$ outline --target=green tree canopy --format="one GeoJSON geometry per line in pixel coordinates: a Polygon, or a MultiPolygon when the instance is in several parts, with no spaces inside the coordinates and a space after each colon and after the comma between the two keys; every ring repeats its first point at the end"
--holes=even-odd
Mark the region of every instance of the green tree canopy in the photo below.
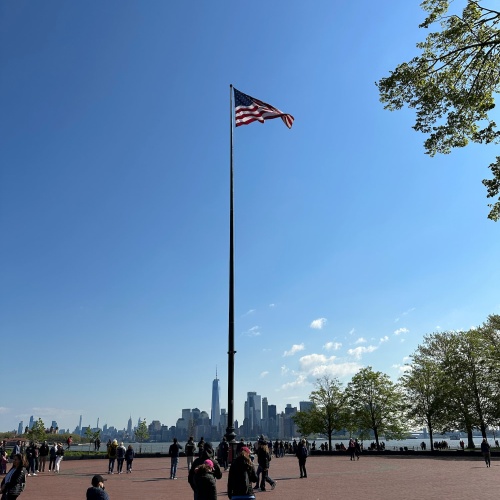
{"type": "Polygon", "coordinates": [[[435,362],[417,354],[413,354],[413,361],[408,370],[401,378],[401,382],[405,395],[405,411],[408,421],[416,425],[424,424],[428,427],[431,446],[432,451],[434,448],[433,434],[435,429],[441,430],[445,416],[445,400],[442,385],[444,376],[439,365],[435,362]]]}
{"type": "MultiPolygon", "coordinates": [[[[148,439],[149,439],[149,434],[148,429],[145,418],[144,420],[140,421],[136,429],[135,430],[135,437],[137,441],[141,444],[148,439]]],[[[140,452],[142,452],[142,446],[140,446],[140,452]]]]}
{"type": "Polygon", "coordinates": [[[346,407],[342,385],[338,379],[325,376],[316,381],[315,385],[316,389],[310,394],[310,400],[312,403],[312,409],[304,412],[299,412],[293,417],[302,435],[306,435],[314,433],[320,433],[328,436],[329,448],[331,450],[332,431],[343,429],[345,425],[346,407]]]}
{"type": "Polygon", "coordinates": [[[46,432],[45,425],[41,418],[38,418],[38,420],[34,422],[32,428],[27,432],[27,436],[29,440],[34,442],[36,441],[41,442],[46,439],[46,432]]]}
{"type": "Polygon", "coordinates": [[[390,380],[389,376],[380,372],[374,372],[371,366],[360,370],[347,385],[346,392],[354,425],[362,431],[370,430],[374,432],[377,449],[379,448],[379,436],[384,435],[386,439],[403,439],[407,434],[408,430],[403,422],[403,395],[399,387],[390,380]]]}
{"type": "Polygon", "coordinates": [[[425,336],[423,344],[419,345],[417,351],[418,355],[432,361],[438,365],[441,374],[440,381],[440,390],[442,394],[442,410],[444,417],[443,430],[466,430],[468,437],[468,447],[474,448],[473,430],[478,427],[485,437],[488,425],[498,425],[498,396],[499,391],[498,362],[492,355],[491,345],[481,328],[474,328],[465,332],[456,331],[440,332],[425,336]]]}
{"type": "MultiPolygon", "coordinates": [[[[469,142],[480,143],[499,143],[500,133],[491,115],[495,106],[494,95],[500,91],[500,12],[485,7],[483,2],[468,0],[462,12],[449,13],[451,1],[447,0],[424,0],[421,5],[427,13],[427,17],[420,27],[426,29],[437,24],[437,31],[430,32],[424,41],[417,44],[420,54],[409,61],[401,63],[386,77],[377,82],[380,94],[380,99],[385,105],[385,109],[397,110],[407,106],[416,110],[415,130],[429,135],[424,144],[427,154],[433,156],[437,153],[448,153],[454,148],[466,146],[469,142]]],[[[488,217],[496,222],[500,217],[500,156],[496,156],[496,161],[489,165],[494,178],[483,180],[489,198],[499,197],[495,203],[488,205],[491,209],[488,217]]]]}

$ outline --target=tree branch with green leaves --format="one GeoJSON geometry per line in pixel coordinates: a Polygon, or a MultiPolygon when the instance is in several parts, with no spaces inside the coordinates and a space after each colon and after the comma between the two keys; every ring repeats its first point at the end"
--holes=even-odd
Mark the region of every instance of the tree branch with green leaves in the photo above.
{"type": "MultiPolygon", "coordinates": [[[[425,0],[420,6],[429,14],[420,27],[426,29],[438,24],[437,31],[429,33],[424,41],[416,44],[421,54],[407,62],[401,63],[386,77],[377,82],[381,101],[388,110],[399,110],[405,106],[416,110],[415,130],[428,135],[424,142],[425,152],[433,157],[436,153],[447,154],[453,149],[464,147],[470,143],[495,144],[500,143],[500,132],[491,114],[495,106],[494,97],[500,90],[500,12],[484,7],[478,1],[468,0],[461,14],[454,13],[447,15],[451,5],[448,0],[425,0]]],[[[489,166],[494,178],[482,180],[487,189],[487,198],[499,198],[490,207],[488,218],[494,221],[500,220],[500,155],[489,166]]]]}

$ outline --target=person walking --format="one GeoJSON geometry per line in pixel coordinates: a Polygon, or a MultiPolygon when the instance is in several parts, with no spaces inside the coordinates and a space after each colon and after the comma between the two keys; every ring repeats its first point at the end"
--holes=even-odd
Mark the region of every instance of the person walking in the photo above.
{"type": "Polygon", "coordinates": [[[108,460],[109,458],[108,467],[108,474],[114,474],[114,467],[117,454],[118,443],[116,439],[114,439],[110,444],[108,448],[108,460]]]}
{"type": "Polygon", "coordinates": [[[86,496],[86,500],[109,500],[109,496],[105,490],[104,483],[104,478],[100,475],[94,475],[91,481],[92,486],[87,489],[86,496]]]}
{"type": "Polygon", "coordinates": [[[53,446],[50,448],[49,453],[49,473],[51,470],[55,473],[55,468],[57,452],[57,444],[53,442],[53,446]]]}
{"type": "Polygon", "coordinates": [[[60,465],[63,459],[65,453],[64,448],[62,444],[58,444],[56,452],[55,471],[53,472],[58,473],[60,472],[60,465]]]}
{"type": "Polygon", "coordinates": [[[486,437],[484,437],[482,442],[481,443],[481,451],[482,453],[487,467],[491,467],[491,458],[490,446],[488,442],[486,437]]]}
{"type": "Polygon", "coordinates": [[[117,464],[117,472],[118,474],[122,474],[122,470],[124,461],[125,459],[126,449],[124,446],[123,442],[120,442],[120,444],[117,448],[116,452],[117,464]]]}
{"type": "Polygon", "coordinates": [[[27,475],[30,476],[35,476],[37,475],[35,471],[35,447],[33,442],[30,442],[27,448],[26,449],[26,453],[25,453],[28,464],[27,475]]]}
{"type": "Polygon", "coordinates": [[[2,494],[2,500],[14,500],[18,498],[20,494],[24,491],[26,483],[26,476],[25,463],[21,454],[18,453],[13,456],[13,465],[7,474],[3,479],[0,486],[0,490],[2,494]]]}
{"type": "Polygon", "coordinates": [[[129,444],[125,455],[127,473],[132,473],[132,465],[135,454],[135,453],[131,444],[129,444]]]}
{"type": "Polygon", "coordinates": [[[228,470],[228,461],[229,445],[225,437],[224,436],[222,440],[219,444],[219,451],[220,465],[224,468],[224,472],[228,470]]]}
{"type": "Polygon", "coordinates": [[[169,448],[169,455],[171,459],[170,477],[171,481],[177,479],[177,470],[179,459],[180,451],[183,447],[178,443],[177,438],[173,437],[173,442],[169,448]]]}
{"type": "Polygon", "coordinates": [[[358,440],[359,439],[355,439],[355,453],[357,460],[359,460],[361,452],[361,446],[358,440]]]}
{"type": "Polygon", "coordinates": [[[349,440],[348,449],[350,455],[350,459],[351,461],[355,461],[355,443],[353,439],[352,438],[349,440]]]}
{"type": "Polygon", "coordinates": [[[187,464],[188,472],[193,464],[196,447],[196,445],[194,441],[193,436],[190,436],[188,441],[185,446],[185,451],[187,462],[187,464]]]}
{"type": "Polygon", "coordinates": [[[298,459],[300,472],[300,478],[307,478],[306,464],[307,454],[306,440],[304,438],[300,440],[297,446],[296,455],[298,459]]]}
{"type": "MultiPolygon", "coordinates": [[[[257,453],[258,468],[257,473],[258,477],[260,473],[260,491],[266,491],[266,482],[271,485],[271,490],[274,490],[276,486],[276,481],[269,477],[268,473],[271,459],[267,443],[263,439],[259,439],[256,453],[257,453]]],[[[259,487],[258,481],[255,488],[259,487]]]]}
{"type": "Polygon", "coordinates": [[[227,494],[229,499],[238,496],[250,496],[254,498],[252,484],[257,481],[257,476],[254,467],[250,458],[250,450],[247,446],[242,447],[239,455],[234,460],[229,469],[227,488],[227,494]]]}

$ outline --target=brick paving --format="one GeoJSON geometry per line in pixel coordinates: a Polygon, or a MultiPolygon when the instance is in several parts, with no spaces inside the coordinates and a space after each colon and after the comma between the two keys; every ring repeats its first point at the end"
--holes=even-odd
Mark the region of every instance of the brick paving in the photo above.
{"type": "MultiPolygon", "coordinates": [[[[291,500],[328,500],[343,497],[370,500],[425,500],[429,499],[480,500],[498,499],[500,483],[500,461],[492,461],[492,466],[488,469],[480,457],[471,458],[392,456],[362,456],[359,461],[351,462],[346,455],[312,456],[307,459],[308,478],[300,480],[297,460],[292,456],[271,460],[270,476],[278,482],[275,491],[255,492],[256,500],[286,499],[291,500]]],[[[41,473],[36,477],[28,477],[26,490],[21,496],[21,500],[85,499],[85,493],[93,474],[101,474],[107,479],[105,486],[111,500],[130,499],[134,500],[179,499],[192,500],[193,496],[187,480],[186,458],[181,458],[177,481],[168,479],[170,459],[166,457],[154,458],[135,458],[133,474],[107,475],[107,460],[62,460],[60,474],[41,473]]],[[[218,492],[221,499],[226,498],[226,472],[218,483],[218,492]]]]}

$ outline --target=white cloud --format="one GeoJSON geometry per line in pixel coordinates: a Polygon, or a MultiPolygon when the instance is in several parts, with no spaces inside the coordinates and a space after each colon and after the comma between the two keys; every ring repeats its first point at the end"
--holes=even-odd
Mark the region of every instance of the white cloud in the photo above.
{"type": "Polygon", "coordinates": [[[355,341],[355,345],[356,344],[366,343],[368,341],[362,337],[361,337],[359,338],[355,341]]]}
{"type": "Polygon", "coordinates": [[[297,376],[296,380],[286,383],[281,386],[281,388],[285,390],[288,389],[305,386],[307,382],[307,378],[305,375],[301,374],[297,376]]]}
{"type": "Polygon", "coordinates": [[[263,371],[262,373],[261,371],[260,378],[262,378],[266,377],[266,376],[270,373],[267,371],[263,371]]]}
{"type": "Polygon", "coordinates": [[[356,331],[353,327],[349,332],[349,335],[353,335],[356,331]]]}
{"type": "Polygon", "coordinates": [[[299,360],[300,370],[314,380],[323,376],[327,375],[335,377],[341,377],[354,374],[361,368],[357,363],[335,363],[336,356],[332,356],[328,357],[322,354],[311,354],[301,357],[299,360]]]}
{"type": "Polygon", "coordinates": [[[259,336],[261,335],[260,328],[259,326],[254,326],[242,334],[245,336],[253,337],[255,336],[259,336]]]}
{"type": "Polygon", "coordinates": [[[338,350],[342,347],[342,343],[336,342],[327,342],[327,343],[323,345],[323,349],[328,350],[334,350],[334,351],[338,350]]]}
{"type": "Polygon", "coordinates": [[[296,344],[292,345],[292,347],[289,351],[285,351],[283,355],[284,357],[287,356],[292,356],[298,352],[304,350],[305,348],[304,343],[300,343],[302,344],[296,344]]]}
{"type": "Polygon", "coordinates": [[[274,308],[275,306],[274,302],[273,304],[272,302],[270,305],[269,303],[269,308],[274,308]]]}
{"type": "Polygon", "coordinates": [[[284,365],[282,366],[281,367],[281,375],[286,375],[289,371],[289,369],[284,365]]]}
{"type": "Polygon", "coordinates": [[[383,336],[385,337],[380,338],[380,343],[383,343],[388,341],[389,339],[389,337],[387,336],[383,336]]]}
{"type": "Polygon", "coordinates": [[[5,414],[9,412],[10,410],[9,408],[5,407],[0,407],[0,414],[5,414]]]}
{"type": "Polygon", "coordinates": [[[368,353],[375,351],[378,347],[374,346],[361,346],[353,349],[349,349],[348,352],[349,355],[354,357],[357,359],[361,359],[362,355],[368,353]]]}
{"type": "Polygon", "coordinates": [[[411,366],[398,364],[395,364],[391,367],[396,369],[402,374],[406,372],[411,371],[411,366]]]}
{"type": "Polygon", "coordinates": [[[409,330],[406,328],[400,328],[394,331],[394,335],[398,335],[406,333],[409,333],[409,330]]]}
{"type": "Polygon", "coordinates": [[[250,315],[254,313],[255,313],[256,310],[255,309],[252,309],[248,310],[244,315],[243,313],[243,317],[250,315]]]}
{"type": "Polygon", "coordinates": [[[325,318],[320,318],[313,320],[310,325],[310,328],[315,329],[322,329],[325,324],[327,323],[327,319],[325,318]]]}
{"type": "MultiPolygon", "coordinates": [[[[406,311],[401,314],[401,316],[405,316],[409,314],[410,313],[416,309],[413,307],[406,311]]],[[[400,317],[397,317],[395,320],[395,322],[398,322],[400,319],[400,317]]]]}

